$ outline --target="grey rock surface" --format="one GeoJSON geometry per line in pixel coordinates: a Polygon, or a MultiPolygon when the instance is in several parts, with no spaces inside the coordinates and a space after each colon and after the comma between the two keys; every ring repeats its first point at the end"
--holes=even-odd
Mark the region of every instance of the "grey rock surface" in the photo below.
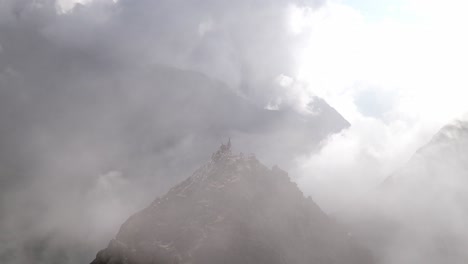
{"type": "Polygon", "coordinates": [[[128,219],[122,226],[115,239],[110,242],[107,248],[99,252],[92,264],[200,263],[305,263],[331,264],[346,263],[365,264],[374,262],[367,252],[355,246],[350,235],[325,215],[317,205],[309,198],[305,198],[295,183],[291,182],[286,172],[275,166],[271,169],[264,166],[252,155],[232,155],[229,142],[212,155],[212,159],[198,170],[190,177],[170,190],[167,194],[157,199],[148,207],[128,219]]]}

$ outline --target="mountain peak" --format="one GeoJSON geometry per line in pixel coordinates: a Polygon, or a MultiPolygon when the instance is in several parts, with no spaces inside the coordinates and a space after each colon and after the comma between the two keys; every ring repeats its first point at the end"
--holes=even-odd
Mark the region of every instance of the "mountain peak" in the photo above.
{"type": "Polygon", "coordinates": [[[212,160],[216,162],[224,158],[228,158],[232,156],[231,145],[231,141],[230,137],[227,143],[227,144],[222,143],[218,150],[214,153],[212,155],[212,160]]]}
{"type": "Polygon", "coordinates": [[[436,146],[451,144],[465,142],[468,140],[468,119],[459,118],[454,120],[443,127],[434,135],[430,142],[421,148],[418,152],[426,151],[436,146]]]}
{"type": "Polygon", "coordinates": [[[196,171],[193,175],[174,187],[165,195],[155,200],[150,206],[129,218],[122,226],[116,237],[105,250],[99,252],[92,264],[111,264],[190,263],[194,264],[213,263],[239,263],[300,264],[304,263],[357,264],[373,263],[367,253],[357,248],[345,231],[327,217],[310,198],[305,198],[295,183],[291,182],[286,172],[275,166],[271,170],[262,164],[252,154],[246,157],[242,154],[232,155],[230,139],[227,144],[223,143],[213,155],[211,160],[196,171]]]}

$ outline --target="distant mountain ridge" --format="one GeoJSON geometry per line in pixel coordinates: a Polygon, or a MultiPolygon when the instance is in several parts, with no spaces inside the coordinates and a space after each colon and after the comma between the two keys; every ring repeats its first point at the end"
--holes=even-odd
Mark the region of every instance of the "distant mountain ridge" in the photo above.
{"type": "Polygon", "coordinates": [[[442,263],[461,264],[468,263],[468,224],[468,168],[468,121],[460,119],[448,124],[439,130],[427,144],[419,149],[406,164],[390,176],[356,208],[340,216],[341,220],[348,221],[348,226],[356,237],[365,247],[370,249],[386,263],[410,264],[435,264],[442,263]]]}
{"type": "MultiPolygon", "coordinates": [[[[397,184],[407,184],[406,181],[442,181],[449,180],[450,177],[458,177],[460,175],[468,175],[468,120],[457,119],[441,128],[432,138],[429,142],[418,150],[404,166],[386,179],[386,183],[397,184]]],[[[463,178],[458,179],[463,181],[463,178]]]]}
{"type": "Polygon", "coordinates": [[[128,219],[122,226],[115,239],[111,241],[107,248],[99,252],[92,264],[143,264],[190,263],[194,264],[213,263],[300,264],[304,263],[355,264],[369,264],[374,262],[367,252],[357,247],[344,229],[329,219],[310,198],[306,199],[296,185],[290,181],[287,173],[276,167],[269,169],[263,165],[252,155],[232,155],[229,142],[212,155],[211,160],[200,168],[190,177],[174,187],[165,195],[157,199],[148,207],[128,219]]]}

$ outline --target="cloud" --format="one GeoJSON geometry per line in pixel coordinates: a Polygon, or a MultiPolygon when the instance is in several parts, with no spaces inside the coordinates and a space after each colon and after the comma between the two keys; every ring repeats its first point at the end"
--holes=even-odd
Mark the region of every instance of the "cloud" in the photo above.
{"type": "MultiPolygon", "coordinates": [[[[71,2],[13,0],[0,2],[0,40],[2,48],[0,55],[0,199],[0,229],[9,231],[0,240],[0,263],[51,263],[51,259],[61,263],[82,263],[90,260],[99,248],[104,247],[124,219],[186,176],[210,156],[210,151],[231,134],[241,152],[254,151],[265,160],[290,166],[290,157],[309,152],[322,137],[331,131],[337,131],[348,124],[336,112],[306,90],[303,84],[290,76],[296,62],[291,54],[304,36],[289,29],[290,1],[239,1],[235,2],[203,1],[87,1],[72,7],[71,2]],[[269,111],[264,109],[272,99],[281,102],[279,111],[269,111]],[[331,121],[312,114],[311,108],[320,109],[331,121]],[[65,12],[57,12],[57,5],[68,5],[65,12]]],[[[315,9],[321,3],[312,1],[297,4],[315,9]]]]}
{"type": "Polygon", "coordinates": [[[303,51],[301,65],[293,76],[313,93],[323,98],[339,111],[351,124],[350,128],[339,135],[334,135],[324,142],[321,152],[304,157],[298,161],[303,172],[297,172],[302,188],[325,204],[330,205],[330,211],[346,201],[351,196],[360,195],[373,188],[376,184],[405,163],[418,148],[427,142],[441,127],[468,110],[462,98],[466,98],[468,79],[461,72],[467,62],[466,39],[458,33],[466,27],[457,19],[448,18],[455,9],[462,9],[461,1],[453,1],[439,10],[438,4],[415,1],[404,2],[401,6],[400,14],[390,13],[378,19],[365,17],[359,10],[338,2],[329,1],[320,9],[315,12],[302,12],[301,27],[309,29],[309,39],[303,51]],[[430,8],[433,12],[427,12],[423,8],[430,8]]]}
{"type": "Polygon", "coordinates": [[[467,53],[464,48],[467,39],[457,33],[465,26],[449,19],[441,19],[444,14],[428,16],[426,20],[417,19],[417,15],[413,14],[414,19],[409,21],[396,16],[386,16],[377,21],[368,21],[359,11],[342,4],[330,3],[308,17],[309,23],[314,31],[310,36],[309,49],[304,51],[303,63],[298,72],[300,79],[307,82],[315,93],[325,98],[350,120],[353,110],[346,106],[343,100],[349,101],[354,100],[355,92],[363,83],[371,86],[372,90],[390,91],[398,96],[398,100],[392,100],[401,105],[395,105],[393,111],[410,113],[421,118],[430,115],[433,120],[442,124],[467,110],[459,98],[465,96],[464,87],[468,81],[460,72],[466,62],[467,53]],[[432,107],[435,101],[441,107],[432,107]]]}
{"type": "Polygon", "coordinates": [[[441,127],[468,111],[467,107],[462,98],[466,98],[468,79],[462,73],[467,61],[466,38],[458,33],[466,30],[466,20],[459,12],[466,4],[459,1],[443,2],[410,1],[412,9],[403,4],[401,14],[369,19],[353,8],[330,2],[309,18],[311,25],[323,25],[323,31],[315,30],[321,34],[310,37],[310,51],[305,51],[303,68],[299,71],[300,81],[308,84],[312,92],[324,98],[351,122],[350,128],[325,140],[320,151],[298,159],[296,169],[290,174],[296,176],[300,187],[326,210],[355,230],[355,237],[362,241],[379,256],[383,263],[422,263],[465,262],[467,257],[465,253],[467,233],[462,223],[466,223],[465,169],[465,135],[445,131],[444,139],[440,145],[431,138],[441,127]],[[381,184],[389,175],[398,176],[392,192],[385,193],[381,184]],[[423,153],[414,154],[430,141],[432,145],[424,148],[423,153]],[[455,139],[452,143],[447,143],[447,139],[455,139]]]}
{"type": "MultiPolygon", "coordinates": [[[[21,246],[29,243],[27,234],[36,234],[50,252],[58,252],[64,241],[79,244],[85,248],[80,256],[94,254],[127,214],[179,180],[170,175],[185,176],[205,158],[201,153],[216,146],[228,133],[239,138],[239,146],[255,151],[263,159],[282,161],[285,155],[299,155],[296,168],[291,165],[291,175],[297,178],[301,188],[318,200],[322,207],[330,211],[372,188],[383,178],[401,165],[446,122],[465,111],[467,44],[463,34],[462,2],[452,1],[440,11],[436,2],[427,6],[420,1],[411,1],[401,9],[408,18],[388,17],[370,21],[354,8],[335,1],[226,1],[120,0],[69,1],[8,1],[0,1],[0,157],[2,202],[0,218],[5,230],[21,230],[25,232],[9,232],[5,240],[9,262],[17,253],[26,257],[18,263],[29,263],[35,250],[21,246]],[[340,112],[352,125],[349,129],[324,141],[319,153],[312,153],[305,142],[316,142],[321,136],[297,132],[299,123],[310,130],[312,124],[305,124],[304,117],[321,119],[318,113],[330,111],[316,97],[323,98],[340,112]],[[57,225],[61,231],[71,230],[80,223],[74,218],[85,204],[92,225],[77,228],[85,236],[69,241],[78,234],[63,232],[56,239],[52,225],[57,225]],[[228,102],[241,111],[231,112],[218,102],[228,102]],[[100,219],[118,218],[101,234],[105,224],[100,219]],[[63,212],[71,215],[65,222],[57,223],[49,219],[60,219],[63,212]],[[270,145],[279,145],[283,151],[271,151],[270,145]],[[181,70],[171,71],[160,65],[168,65],[181,70]],[[15,220],[35,219],[35,223],[15,220]],[[155,82],[168,84],[155,88],[155,82]],[[205,133],[211,140],[198,136],[205,133]],[[265,108],[278,111],[256,111],[265,108]],[[175,88],[193,87],[182,91],[175,88]],[[215,111],[206,105],[216,105],[215,111]],[[202,72],[207,78],[192,71],[202,72]],[[276,132],[265,135],[266,130],[276,132]]],[[[344,120],[326,120],[321,123],[327,129],[344,120]]],[[[69,264],[81,259],[68,252],[69,264]]]]}
{"type": "Polygon", "coordinates": [[[416,150],[431,138],[431,128],[400,122],[385,123],[384,121],[371,117],[362,117],[353,123],[351,127],[338,134],[330,136],[326,141],[322,142],[323,146],[318,153],[313,153],[298,159],[296,168],[291,174],[296,176],[299,185],[307,194],[312,196],[326,211],[333,212],[352,205],[375,189],[384,179],[409,160],[416,150]]]}

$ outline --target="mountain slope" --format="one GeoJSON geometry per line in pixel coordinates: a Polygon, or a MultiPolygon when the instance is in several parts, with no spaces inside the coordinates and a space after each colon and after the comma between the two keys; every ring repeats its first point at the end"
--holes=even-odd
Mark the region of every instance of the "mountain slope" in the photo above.
{"type": "Polygon", "coordinates": [[[450,184],[450,182],[458,184],[461,181],[468,184],[468,177],[463,176],[468,174],[468,121],[456,120],[445,126],[434,136],[430,142],[418,150],[415,154],[405,166],[396,172],[386,180],[387,185],[406,185],[421,181],[434,184],[450,184]]]}
{"type": "MultiPolygon", "coordinates": [[[[49,256],[66,255],[72,263],[80,263],[94,255],[96,250],[113,235],[124,217],[150,199],[166,191],[208,158],[209,154],[199,150],[216,148],[223,137],[229,135],[236,138],[239,148],[261,155],[267,164],[279,164],[286,169],[299,154],[312,152],[324,138],[347,127],[349,123],[323,100],[316,99],[311,106],[316,114],[302,114],[287,108],[269,112],[260,104],[238,94],[233,88],[199,73],[163,66],[144,66],[126,67],[109,62],[112,68],[108,68],[99,63],[89,63],[71,58],[83,57],[76,53],[52,70],[60,75],[37,71],[56,61],[33,56],[16,67],[22,73],[8,75],[0,80],[0,108],[0,181],[0,245],[0,263],[13,263],[52,262],[49,256]],[[103,179],[116,172],[122,181],[129,183],[105,193],[101,189],[103,179]],[[49,182],[54,182],[55,195],[51,197],[49,182]],[[102,208],[109,208],[105,218],[101,214],[102,208]],[[56,215],[67,215],[73,222],[56,215]],[[19,260],[14,256],[24,256],[25,260],[19,260]],[[151,192],[146,190],[146,186],[152,186],[151,192]],[[24,226],[29,226],[32,230],[25,231],[24,226]],[[90,221],[79,221],[82,217],[90,221]]],[[[51,45],[46,51],[54,52],[60,49],[51,45]]],[[[25,39],[20,43],[30,43],[25,39]]]]}
{"type": "Polygon", "coordinates": [[[405,165],[385,180],[361,205],[340,217],[344,221],[348,221],[348,225],[357,239],[381,258],[383,263],[413,264],[460,263],[468,263],[468,224],[468,168],[468,122],[463,120],[457,120],[444,127],[423,147],[419,149],[405,165]]]}
{"type": "Polygon", "coordinates": [[[310,198],[306,199],[296,185],[290,181],[286,173],[276,167],[270,170],[252,156],[232,155],[229,144],[223,146],[213,155],[211,160],[199,169],[189,178],[173,188],[165,195],[155,200],[150,206],[129,218],[122,227],[116,238],[112,240],[107,249],[99,252],[92,264],[115,264],[124,263],[135,264],[158,263],[269,263],[331,263],[364,264],[373,262],[366,252],[357,248],[346,233],[326,216],[310,198]]]}

